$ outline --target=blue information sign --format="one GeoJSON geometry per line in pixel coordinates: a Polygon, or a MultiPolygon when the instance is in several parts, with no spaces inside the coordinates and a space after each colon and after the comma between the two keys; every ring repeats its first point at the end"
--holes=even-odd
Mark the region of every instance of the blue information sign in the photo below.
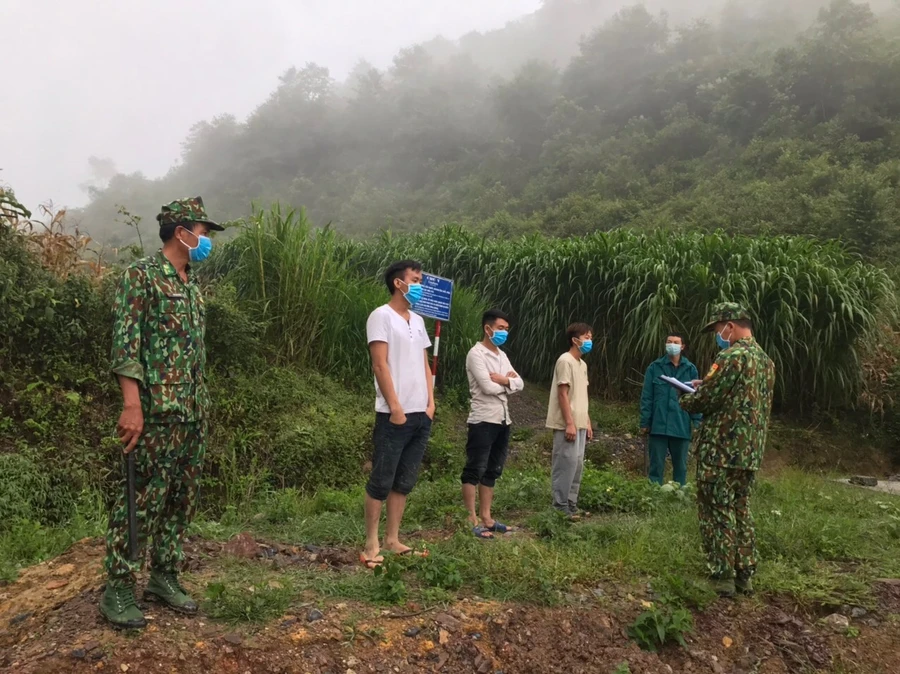
{"type": "Polygon", "coordinates": [[[444,278],[427,273],[423,273],[422,283],[423,293],[422,299],[415,305],[414,311],[420,315],[442,321],[449,321],[453,288],[453,280],[444,278]]]}

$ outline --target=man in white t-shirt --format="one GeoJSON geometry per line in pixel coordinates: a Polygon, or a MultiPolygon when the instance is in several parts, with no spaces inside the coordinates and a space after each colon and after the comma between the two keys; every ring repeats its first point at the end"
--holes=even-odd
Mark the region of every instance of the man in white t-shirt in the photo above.
{"type": "Polygon", "coordinates": [[[399,541],[399,531],[407,497],[415,485],[419,469],[430,434],[435,408],[432,379],[427,350],[431,345],[423,319],[411,309],[422,297],[422,269],[420,263],[410,260],[393,263],[386,271],[384,279],[391,296],[390,301],[370,314],[366,328],[375,379],[376,397],[376,420],[373,434],[374,454],[365,498],[366,544],[359,561],[368,568],[376,568],[383,560],[379,538],[379,526],[383,501],[387,503],[387,519],[383,549],[399,554],[411,554],[413,550],[399,541]]]}

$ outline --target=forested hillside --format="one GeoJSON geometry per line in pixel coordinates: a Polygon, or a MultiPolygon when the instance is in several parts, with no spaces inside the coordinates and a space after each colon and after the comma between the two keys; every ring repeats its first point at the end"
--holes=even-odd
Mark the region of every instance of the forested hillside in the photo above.
{"type": "Polygon", "coordinates": [[[337,82],[324,66],[312,63],[285,71],[277,89],[244,122],[227,115],[197,123],[184,142],[182,160],[161,179],[150,180],[138,174],[114,176],[105,188],[92,188],[92,203],[77,215],[83,230],[117,246],[134,240],[134,231],[118,221],[118,204],[148,219],[174,194],[202,194],[214,212],[230,218],[247,215],[251,200],[305,205],[313,222],[359,236],[385,228],[411,230],[455,220],[494,236],[536,231],[558,235],[576,235],[623,226],[842,237],[869,259],[888,260],[896,252],[900,171],[900,60],[896,59],[900,19],[892,3],[830,2],[776,3],[720,3],[690,12],[688,3],[651,3],[623,8],[600,0],[548,0],[539,12],[497,32],[468,35],[456,43],[440,39],[399,51],[391,67],[383,71],[361,62],[344,82],[337,82]]]}

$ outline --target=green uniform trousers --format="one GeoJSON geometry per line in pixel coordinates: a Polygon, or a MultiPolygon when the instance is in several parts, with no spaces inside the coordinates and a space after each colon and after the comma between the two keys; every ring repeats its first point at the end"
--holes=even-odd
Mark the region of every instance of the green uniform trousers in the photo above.
{"type": "Polygon", "coordinates": [[[200,478],[205,451],[207,422],[196,422],[161,424],[148,424],[135,448],[136,515],[138,532],[139,561],[130,562],[128,552],[128,514],[125,469],[115,504],[111,512],[106,542],[106,556],[104,562],[110,585],[132,585],[135,581],[135,573],[141,569],[147,539],[152,538],[151,559],[152,568],[165,572],[175,572],[183,557],[182,542],[186,530],[196,512],[200,478]]]}
{"type": "Polygon", "coordinates": [[[700,466],[698,470],[697,493],[700,530],[703,548],[707,558],[710,575],[715,578],[731,579],[737,573],[750,577],[754,573],[757,561],[755,531],[750,506],[750,499],[756,473],[750,470],[706,467],[700,466]]]}
{"type": "Polygon", "coordinates": [[[663,484],[667,454],[671,454],[672,460],[674,481],[682,485],[687,483],[687,464],[690,444],[691,440],[662,435],[650,435],[648,440],[649,450],[649,479],[658,484],[663,484]]]}

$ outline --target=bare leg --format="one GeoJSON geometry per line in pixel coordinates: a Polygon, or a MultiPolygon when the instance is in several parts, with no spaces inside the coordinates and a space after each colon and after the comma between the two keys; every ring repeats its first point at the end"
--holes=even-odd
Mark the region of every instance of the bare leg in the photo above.
{"type": "Polygon", "coordinates": [[[384,545],[385,549],[389,550],[395,553],[403,553],[411,548],[400,543],[399,538],[399,530],[407,498],[407,496],[391,490],[388,496],[387,501],[387,518],[384,545]]]}
{"type": "Polygon", "coordinates": [[[473,527],[478,525],[479,521],[476,512],[476,485],[466,483],[462,483],[462,495],[464,503],[468,513],[468,521],[473,527]]]}
{"type": "Polygon", "coordinates": [[[481,519],[485,527],[492,527],[495,523],[491,515],[491,509],[494,491],[494,488],[483,485],[479,485],[479,499],[481,519]]]}
{"type": "Polygon", "coordinates": [[[384,560],[379,554],[380,550],[379,539],[379,526],[383,502],[375,499],[366,494],[365,499],[365,508],[366,542],[364,552],[365,559],[375,562],[380,562],[384,560]]]}

